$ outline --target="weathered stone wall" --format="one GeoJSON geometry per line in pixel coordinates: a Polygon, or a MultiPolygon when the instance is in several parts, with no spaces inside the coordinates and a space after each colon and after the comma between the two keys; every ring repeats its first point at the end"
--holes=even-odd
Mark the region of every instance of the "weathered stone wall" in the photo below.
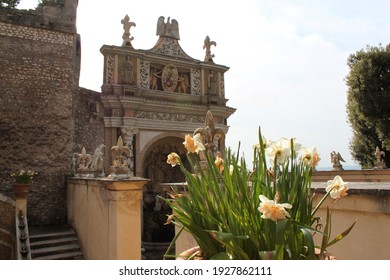
{"type": "Polygon", "coordinates": [[[0,260],[8,259],[12,259],[14,256],[14,246],[15,224],[15,202],[9,198],[0,194],[0,253],[0,260]]]}
{"type": "Polygon", "coordinates": [[[37,21],[31,20],[31,24],[27,24],[23,16],[5,16],[3,10],[0,19],[0,63],[1,67],[0,76],[0,149],[1,153],[0,162],[0,192],[13,198],[11,173],[20,169],[32,169],[39,173],[34,182],[28,197],[28,217],[30,225],[39,224],[58,224],[66,222],[66,193],[65,176],[69,171],[71,155],[74,143],[73,101],[77,92],[79,71],[79,43],[77,34],[57,29],[51,25],[46,26],[44,21],[37,29],[37,21]]]}
{"type": "MultiPolygon", "coordinates": [[[[104,124],[101,111],[100,93],[83,88],[80,88],[77,95],[75,96],[74,105],[74,129],[75,135],[74,142],[75,144],[73,153],[80,153],[82,147],[85,147],[87,153],[92,155],[97,147],[102,144],[104,144],[104,124]]],[[[104,161],[108,160],[108,156],[104,155],[104,161]]]]}

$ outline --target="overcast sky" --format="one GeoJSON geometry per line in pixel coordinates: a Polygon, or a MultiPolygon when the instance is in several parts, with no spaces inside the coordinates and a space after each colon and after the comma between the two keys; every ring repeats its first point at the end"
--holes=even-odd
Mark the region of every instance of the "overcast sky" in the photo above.
{"type": "MultiPolygon", "coordinates": [[[[100,92],[103,79],[103,57],[99,50],[103,44],[121,46],[123,30],[121,20],[127,14],[137,27],[131,27],[132,44],[135,49],[151,49],[157,41],[156,30],[157,19],[162,16],[177,20],[179,24],[180,44],[184,51],[194,59],[203,60],[205,54],[202,48],[206,34],[218,45],[211,48],[215,63],[231,67],[225,75],[225,90],[228,106],[238,109],[227,121],[230,127],[226,144],[236,151],[239,140],[248,161],[252,159],[252,145],[257,143],[258,128],[261,127],[263,135],[272,140],[277,140],[281,137],[294,138],[304,146],[316,146],[321,156],[320,167],[330,167],[330,153],[334,150],[341,153],[346,162],[343,166],[356,165],[350,156],[349,143],[352,133],[350,126],[347,122],[346,107],[347,88],[344,79],[348,73],[347,60],[349,55],[368,46],[388,45],[390,38],[390,1],[384,0],[248,0],[243,1],[223,0],[172,1],[150,0],[135,1],[123,0],[79,0],[77,20],[77,31],[81,35],[82,51],[80,86],[100,92]]],[[[20,8],[35,8],[38,0],[21,0],[20,8]]]]}

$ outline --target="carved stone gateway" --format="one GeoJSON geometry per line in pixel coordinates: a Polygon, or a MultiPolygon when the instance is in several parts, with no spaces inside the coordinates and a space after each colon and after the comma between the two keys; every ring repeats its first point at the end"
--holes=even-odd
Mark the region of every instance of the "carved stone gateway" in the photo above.
{"type": "MultiPolygon", "coordinates": [[[[101,52],[104,58],[104,73],[101,97],[101,113],[103,111],[105,147],[105,170],[111,170],[110,178],[120,179],[134,176],[151,179],[144,191],[144,239],[150,239],[165,236],[166,232],[154,232],[153,225],[158,220],[164,221],[169,210],[164,204],[155,199],[157,195],[165,195],[160,184],[183,181],[179,168],[174,172],[166,162],[166,156],[173,150],[185,156],[185,151],[180,150],[186,134],[191,134],[206,122],[205,116],[208,110],[213,111],[212,120],[208,119],[207,123],[212,125],[215,131],[221,131],[225,134],[228,130],[228,118],[236,110],[226,105],[224,75],[230,68],[216,63],[214,54],[209,49],[217,44],[209,39],[199,44],[200,48],[204,45],[207,59],[195,59],[188,55],[180,46],[179,23],[174,19],[161,17],[157,20],[156,33],[158,38],[152,49],[142,50],[131,48],[134,38],[130,36],[129,28],[136,25],[130,23],[130,18],[125,17],[122,22],[125,31],[122,38],[124,40],[122,46],[101,46],[101,52]],[[120,153],[120,147],[124,152],[120,153]]],[[[218,148],[223,151],[225,143],[223,138],[218,141],[218,148]]]]}
{"type": "Polygon", "coordinates": [[[150,50],[138,50],[130,47],[134,38],[130,36],[130,28],[136,26],[127,14],[121,21],[124,30],[122,46],[102,46],[101,51],[104,57],[104,76],[101,97],[101,110],[104,114],[106,156],[105,169],[110,170],[114,155],[111,154],[110,147],[117,146],[117,140],[120,134],[131,154],[127,159],[128,165],[128,174],[141,177],[146,176],[144,164],[148,147],[163,138],[172,136],[184,138],[185,134],[192,132],[204,123],[206,112],[210,109],[213,113],[215,126],[227,133],[228,128],[227,119],[236,110],[226,105],[227,101],[225,97],[224,74],[230,68],[215,63],[215,57],[209,49],[217,44],[207,36],[203,43],[206,54],[205,58],[200,60],[190,57],[180,46],[179,24],[177,20],[162,16],[157,20],[156,31],[158,38],[156,43],[150,50]],[[135,132],[129,137],[126,132],[136,128],[135,132]]]}

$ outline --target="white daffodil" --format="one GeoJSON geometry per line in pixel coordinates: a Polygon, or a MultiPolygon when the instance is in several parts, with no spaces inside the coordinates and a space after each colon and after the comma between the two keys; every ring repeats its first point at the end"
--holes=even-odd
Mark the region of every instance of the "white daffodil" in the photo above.
{"type": "Polygon", "coordinates": [[[183,143],[188,153],[199,153],[199,151],[201,151],[205,150],[205,148],[201,141],[201,135],[198,133],[192,138],[188,133],[185,137],[185,141],[183,143]]]}
{"type": "Polygon", "coordinates": [[[301,149],[302,159],[301,157],[302,162],[309,166],[316,167],[321,158],[320,157],[317,151],[316,147],[308,148],[304,147],[301,149]]]}
{"type": "Polygon", "coordinates": [[[173,167],[177,165],[180,165],[180,158],[178,154],[174,152],[170,153],[167,157],[167,161],[165,161],[173,167]]]}
{"type": "Polygon", "coordinates": [[[290,217],[290,214],[284,209],[291,209],[293,205],[286,203],[284,203],[280,204],[273,200],[271,200],[266,197],[262,195],[259,196],[261,202],[258,208],[259,211],[264,215],[260,216],[264,219],[270,219],[276,222],[280,220],[286,219],[286,217],[290,217]]]}
{"type": "Polygon", "coordinates": [[[349,189],[345,186],[349,183],[343,181],[343,179],[338,175],[336,176],[335,176],[333,180],[329,180],[327,183],[326,192],[330,192],[330,196],[334,199],[336,199],[347,195],[347,190],[349,189]]]}
{"type": "Polygon", "coordinates": [[[275,159],[277,164],[282,164],[287,161],[290,156],[291,153],[290,142],[289,140],[285,138],[281,138],[280,140],[276,142],[272,142],[266,149],[266,155],[271,159],[271,163],[274,164],[275,159]]]}

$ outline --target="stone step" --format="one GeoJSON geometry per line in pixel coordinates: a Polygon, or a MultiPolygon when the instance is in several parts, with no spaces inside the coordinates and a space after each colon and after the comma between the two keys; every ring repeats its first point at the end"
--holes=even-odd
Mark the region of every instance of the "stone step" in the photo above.
{"type": "Polygon", "coordinates": [[[60,232],[46,233],[34,234],[30,234],[30,241],[50,240],[52,239],[53,240],[61,238],[65,238],[69,237],[74,236],[76,235],[74,231],[68,231],[66,232],[60,232]]]}
{"type": "Polygon", "coordinates": [[[33,260],[68,260],[83,259],[83,255],[79,245],[77,236],[75,232],[71,227],[65,225],[63,226],[56,226],[34,227],[30,228],[30,242],[31,256],[33,260]]]}
{"type": "Polygon", "coordinates": [[[70,252],[58,254],[45,255],[43,256],[35,257],[34,260],[83,260],[83,255],[81,251],[78,251],[74,252],[70,252]]]}
{"type": "Polygon", "coordinates": [[[31,249],[36,249],[53,246],[64,244],[78,244],[78,238],[75,236],[69,236],[69,237],[54,239],[39,239],[38,241],[34,239],[32,240],[30,237],[30,245],[31,249]]]}
{"type": "Polygon", "coordinates": [[[67,245],[53,246],[36,249],[31,249],[32,258],[37,257],[43,255],[47,255],[51,254],[62,253],[78,251],[80,250],[80,246],[77,244],[71,244],[67,245]]]}

